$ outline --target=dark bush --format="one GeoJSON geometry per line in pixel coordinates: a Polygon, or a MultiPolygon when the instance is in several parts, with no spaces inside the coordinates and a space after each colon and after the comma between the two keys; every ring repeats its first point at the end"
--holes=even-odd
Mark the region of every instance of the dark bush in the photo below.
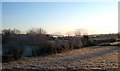
{"type": "Polygon", "coordinates": [[[3,62],[14,60],[18,60],[22,55],[24,51],[22,47],[14,46],[9,46],[7,47],[3,47],[2,55],[3,53],[2,58],[3,62]]]}
{"type": "Polygon", "coordinates": [[[93,40],[92,39],[92,38],[87,35],[84,35],[82,39],[83,47],[93,46],[94,44],[93,40]]]}
{"type": "Polygon", "coordinates": [[[48,41],[50,42],[47,41],[45,42],[43,42],[42,45],[38,46],[32,48],[33,54],[33,56],[38,56],[51,54],[56,53],[56,44],[55,43],[51,41],[52,42],[48,41]]]}
{"type": "Polygon", "coordinates": [[[108,43],[117,42],[117,39],[113,38],[114,39],[106,39],[98,40],[94,40],[94,43],[97,45],[103,44],[102,45],[104,44],[107,45],[111,45],[109,44],[105,44],[108,43]]]}

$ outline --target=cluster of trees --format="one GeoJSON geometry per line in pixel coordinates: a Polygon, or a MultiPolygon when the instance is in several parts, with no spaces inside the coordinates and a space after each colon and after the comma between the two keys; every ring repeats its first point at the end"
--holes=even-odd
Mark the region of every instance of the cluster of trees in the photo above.
{"type": "Polygon", "coordinates": [[[72,36],[60,37],[53,37],[53,36],[49,34],[45,34],[47,33],[42,29],[41,28],[37,29],[31,29],[25,34],[20,34],[22,33],[18,30],[16,29],[10,30],[12,29],[6,29],[2,31],[2,35],[3,39],[2,38],[3,44],[2,42],[3,46],[3,62],[6,61],[12,60],[16,60],[20,58],[20,56],[21,58],[24,51],[24,46],[35,46],[33,47],[32,48],[32,56],[38,56],[51,54],[58,53],[65,51],[71,50],[74,49],[78,49],[86,46],[90,46],[94,44],[91,43],[93,43],[89,36],[80,37],[76,36],[72,36]]]}
{"type": "Polygon", "coordinates": [[[19,30],[15,29],[11,30],[12,29],[4,29],[2,32],[2,61],[4,62],[5,61],[16,60],[20,58],[22,53],[24,52],[22,51],[24,51],[18,43],[20,41],[15,37],[13,37],[13,35],[17,35],[16,36],[20,34],[21,34],[19,30]]]}
{"type": "MultiPolygon", "coordinates": [[[[11,30],[12,29],[6,29],[2,31],[2,40],[3,54],[2,59],[3,57],[3,62],[9,61],[12,60],[16,60],[22,57],[24,52],[25,52],[25,51],[24,47],[27,46],[31,48],[32,49],[31,53],[32,51],[32,56],[42,56],[50,54],[60,53],[66,51],[70,50],[77,49],[84,47],[91,46],[98,44],[109,42],[116,42],[116,39],[105,39],[96,40],[96,38],[94,38],[94,39],[87,35],[84,35],[82,38],[79,31],[78,34],[76,31],[75,36],[65,36],[53,37],[52,35],[48,34],[46,34],[46,31],[40,28],[38,29],[30,29],[30,30],[25,33],[27,34],[21,34],[20,30],[15,29],[11,30]]],[[[106,45],[105,43],[104,45],[106,45]]]]}

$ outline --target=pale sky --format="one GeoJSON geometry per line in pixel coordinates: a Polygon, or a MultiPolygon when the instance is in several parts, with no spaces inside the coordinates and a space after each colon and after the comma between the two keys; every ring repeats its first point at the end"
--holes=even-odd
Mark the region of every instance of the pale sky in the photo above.
{"type": "Polygon", "coordinates": [[[28,29],[33,28],[38,28],[40,27],[47,31],[47,33],[53,34],[52,33],[60,32],[65,35],[68,32],[72,32],[76,30],[77,29],[83,29],[87,30],[82,33],[86,33],[90,34],[113,33],[117,33],[118,31],[118,3],[114,2],[3,2],[2,5],[2,27],[3,29],[8,28],[15,28],[21,30],[22,32],[26,32],[28,29]]]}

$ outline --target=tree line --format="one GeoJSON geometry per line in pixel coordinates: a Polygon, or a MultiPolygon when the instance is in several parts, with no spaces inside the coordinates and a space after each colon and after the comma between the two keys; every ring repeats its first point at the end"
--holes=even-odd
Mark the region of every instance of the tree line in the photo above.
{"type": "Polygon", "coordinates": [[[33,49],[32,50],[32,56],[43,56],[51,54],[61,53],[62,52],[71,50],[75,49],[79,49],[81,48],[95,45],[94,40],[90,37],[87,35],[82,36],[84,37],[80,37],[79,31],[76,36],[63,36],[55,37],[50,34],[47,34],[45,30],[41,28],[35,29],[37,28],[33,28],[29,30],[25,33],[27,34],[21,34],[20,30],[15,29],[11,30],[13,29],[4,29],[2,32],[2,38],[3,50],[3,54],[2,58],[3,62],[14,60],[17,60],[21,58],[22,57],[25,50],[24,48],[26,45],[29,46],[34,46],[29,48],[33,49]]]}

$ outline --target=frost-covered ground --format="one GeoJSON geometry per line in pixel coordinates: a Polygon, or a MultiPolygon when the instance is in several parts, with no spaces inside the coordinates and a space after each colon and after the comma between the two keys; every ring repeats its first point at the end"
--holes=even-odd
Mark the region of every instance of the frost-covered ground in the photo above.
{"type": "Polygon", "coordinates": [[[42,69],[49,70],[58,70],[63,69],[63,70],[67,69],[71,70],[74,69],[72,70],[87,69],[110,69],[110,70],[115,68],[116,70],[118,67],[118,46],[97,46],[93,47],[88,47],[74,50],[65,52],[52,55],[41,57],[28,57],[30,58],[26,57],[25,59],[25,57],[17,61],[15,61],[7,63],[3,63],[3,69],[25,69],[23,70],[27,69],[44,70],[42,69]]]}

